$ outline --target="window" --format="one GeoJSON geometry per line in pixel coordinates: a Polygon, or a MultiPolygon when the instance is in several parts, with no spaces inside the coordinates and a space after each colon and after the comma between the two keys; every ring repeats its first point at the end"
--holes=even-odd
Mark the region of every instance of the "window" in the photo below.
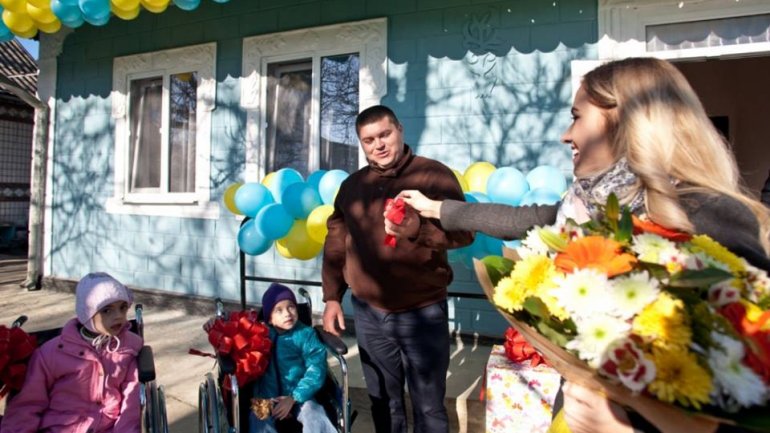
{"type": "Polygon", "coordinates": [[[359,145],[355,129],[355,117],[361,109],[378,103],[386,91],[385,86],[386,20],[380,19],[244,39],[244,65],[241,104],[247,111],[247,180],[254,181],[277,169],[291,167],[306,175],[318,169],[342,169],[348,172],[356,171],[365,160],[359,151],[359,145]]]}
{"type": "Polygon", "coordinates": [[[209,179],[211,112],[214,106],[214,80],[215,44],[197,46],[124,57],[115,59],[112,100],[113,116],[116,120],[115,193],[106,206],[110,212],[214,218],[218,216],[218,204],[210,202],[209,179]]]}

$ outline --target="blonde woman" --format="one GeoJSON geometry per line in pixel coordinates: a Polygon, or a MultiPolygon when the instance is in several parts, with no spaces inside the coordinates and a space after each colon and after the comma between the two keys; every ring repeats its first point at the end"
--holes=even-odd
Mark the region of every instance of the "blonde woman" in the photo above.
{"type": "MultiPolygon", "coordinates": [[[[573,121],[561,140],[572,148],[575,180],[560,205],[512,207],[506,205],[432,200],[416,190],[403,191],[400,195],[416,212],[406,218],[438,218],[445,230],[473,230],[508,239],[521,237],[531,226],[550,224],[568,217],[582,222],[591,218],[612,192],[618,195],[622,203],[638,214],[645,214],[658,224],[691,233],[707,234],[757,267],[770,271],[770,211],[742,189],[736,163],[728,145],[712,125],[697,96],[681,73],[669,62],[651,58],[632,58],[604,64],[586,75],[576,95],[572,110],[573,121]]],[[[632,432],[633,428],[625,411],[599,395],[572,383],[565,386],[564,416],[573,432],[632,432]]],[[[635,399],[623,403],[635,409],[655,426],[646,426],[642,431],[686,432],[714,432],[717,428],[716,423],[704,422],[653,407],[647,407],[635,399]]],[[[386,232],[399,236],[410,236],[402,228],[386,220],[386,232]]]]}

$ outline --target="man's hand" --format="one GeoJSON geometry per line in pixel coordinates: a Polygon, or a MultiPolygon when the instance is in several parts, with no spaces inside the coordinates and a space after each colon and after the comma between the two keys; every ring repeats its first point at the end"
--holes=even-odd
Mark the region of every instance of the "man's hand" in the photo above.
{"type": "Polygon", "coordinates": [[[340,330],[345,331],[344,313],[340,303],[341,302],[329,300],[326,303],[323,315],[323,329],[327,332],[339,337],[341,333],[340,330]]]}
{"type": "MultiPolygon", "coordinates": [[[[411,238],[416,237],[419,232],[421,222],[417,213],[409,206],[406,205],[404,219],[399,225],[391,221],[386,217],[384,218],[385,226],[385,230],[386,234],[392,235],[398,238],[411,238]]],[[[386,216],[390,208],[391,204],[387,206],[383,215],[386,216]]]]}
{"type": "Polygon", "coordinates": [[[288,417],[291,413],[292,408],[295,402],[293,398],[289,396],[282,396],[276,398],[272,413],[273,417],[279,420],[282,420],[288,417]]]}

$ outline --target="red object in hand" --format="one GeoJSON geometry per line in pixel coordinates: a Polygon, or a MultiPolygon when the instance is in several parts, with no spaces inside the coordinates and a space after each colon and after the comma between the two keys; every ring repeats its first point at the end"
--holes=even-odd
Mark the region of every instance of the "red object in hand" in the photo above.
{"type": "MultiPolygon", "coordinates": [[[[269,337],[269,330],[267,326],[257,320],[257,313],[253,311],[243,311],[241,312],[232,312],[227,320],[216,319],[208,330],[208,339],[218,354],[229,356],[236,364],[236,377],[239,384],[245,384],[263,375],[268,365],[272,343],[269,337]]],[[[191,348],[189,353],[197,355],[215,357],[215,355],[208,354],[191,348]]]]}
{"type": "Polygon", "coordinates": [[[510,326],[505,334],[505,340],[504,347],[506,355],[512,362],[520,363],[529,360],[531,367],[535,367],[543,363],[547,365],[548,363],[546,359],[530,344],[526,340],[520,333],[510,326]]]}
{"type": "MultiPolygon", "coordinates": [[[[385,217],[390,221],[396,224],[401,224],[405,218],[406,208],[406,203],[401,198],[393,199],[386,199],[385,207],[387,209],[385,217]]],[[[386,233],[384,244],[391,247],[395,247],[397,240],[395,236],[386,233]]]]}
{"type": "Polygon", "coordinates": [[[0,399],[12,390],[20,390],[25,378],[28,359],[37,346],[36,339],[28,334],[19,327],[8,328],[0,324],[0,399]]]}

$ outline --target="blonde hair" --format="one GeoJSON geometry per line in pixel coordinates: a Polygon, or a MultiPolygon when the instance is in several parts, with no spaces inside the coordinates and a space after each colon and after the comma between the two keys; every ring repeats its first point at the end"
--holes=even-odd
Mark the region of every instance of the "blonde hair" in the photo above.
{"type": "Polygon", "coordinates": [[[733,154],[725,140],[713,126],[696,94],[680,71],[667,61],[651,58],[630,58],[604,64],[587,74],[583,80],[583,86],[593,104],[605,110],[609,137],[614,155],[618,158],[625,156],[632,171],[638,176],[645,195],[646,211],[653,220],[662,225],[693,233],[694,227],[680,204],[678,194],[684,192],[720,193],[735,198],[747,206],[757,218],[760,230],[757,236],[766,252],[770,251],[770,212],[741,185],[740,176],[733,154]]]}

